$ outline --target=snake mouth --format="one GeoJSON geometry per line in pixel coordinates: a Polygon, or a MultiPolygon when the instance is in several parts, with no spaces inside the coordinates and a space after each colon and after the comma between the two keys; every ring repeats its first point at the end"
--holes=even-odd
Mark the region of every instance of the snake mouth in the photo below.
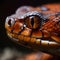
{"type": "Polygon", "coordinates": [[[55,48],[60,46],[60,44],[57,42],[53,40],[43,39],[37,37],[36,39],[36,37],[32,37],[20,34],[21,35],[15,34],[14,34],[10,32],[7,31],[8,37],[10,37],[11,41],[12,39],[13,41],[18,43],[19,44],[29,48],[33,47],[37,47],[38,50],[38,47],[44,47],[42,48],[49,47],[55,47],[55,48]]]}

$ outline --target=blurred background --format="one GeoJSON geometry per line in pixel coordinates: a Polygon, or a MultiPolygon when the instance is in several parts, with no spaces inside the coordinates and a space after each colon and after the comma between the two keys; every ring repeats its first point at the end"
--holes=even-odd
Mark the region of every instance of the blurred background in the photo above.
{"type": "MultiPolygon", "coordinates": [[[[4,27],[4,24],[5,24],[5,20],[7,16],[11,15],[11,14],[14,14],[17,8],[21,6],[24,6],[24,5],[29,5],[29,6],[38,6],[43,4],[47,4],[47,3],[59,3],[60,2],[59,0],[0,0],[0,58],[1,58],[1,56],[5,56],[3,55],[3,51],[5,53],[5,52],[9,52],[7,53],[8,56],[8,53],[10,53],[11,52],[12,53],[14,51],[18,53],[24,53],[24,54],[30,53],[34,51],[32,49],[28,49],[28,48],[19,45],[13,42],[7,37],[6,32],[4,27]]],[[[1,59],[0,59],[1,60],[1,59]]],[[[2,60],[3,60],[3,59],[2,60]]]]}

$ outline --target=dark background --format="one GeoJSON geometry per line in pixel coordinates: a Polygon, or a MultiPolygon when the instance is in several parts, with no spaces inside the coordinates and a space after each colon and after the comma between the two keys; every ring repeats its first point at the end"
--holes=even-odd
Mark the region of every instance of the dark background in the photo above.
{"type": "Polygon", "coordinates": [[[50,1],[52,0],[0,0],[0,48],[1,52],[5,47],[8,47],[13,48],[13,47],[17,49],[18,50],[27,52],[28,49],[28,52],[32,51],[32,50],[21,46],[13,42],[7,37],[6,32],[4,26],[5,22],[5,18],[10,15],[14,13],[18,7],[22,6],[23,5],[27,5],[36,6],[49,3],[58,3],[60,1],[58,0],[55,1],[55,0],[50,1]]]}

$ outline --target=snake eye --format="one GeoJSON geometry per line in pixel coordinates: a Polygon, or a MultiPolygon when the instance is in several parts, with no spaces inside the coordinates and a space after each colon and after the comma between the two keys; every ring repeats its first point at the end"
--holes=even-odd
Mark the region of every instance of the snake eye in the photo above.
{"type": "Polygon", "coordinates": [[[11,18],[7,17],[6,21],[7,25],[11,27],[12,26],[13,26],[15,22],[14,18],[9,17],[11,18]]]}
{"type": "Polygon", "coordinates": [[[42,19],[38,16],[30,16],[26,18],[25,21],[25,22],[27,26],[28,27],[33,29],[37,29],[37,28],[41,27],[42,23],[41,25],[42,19]]]}

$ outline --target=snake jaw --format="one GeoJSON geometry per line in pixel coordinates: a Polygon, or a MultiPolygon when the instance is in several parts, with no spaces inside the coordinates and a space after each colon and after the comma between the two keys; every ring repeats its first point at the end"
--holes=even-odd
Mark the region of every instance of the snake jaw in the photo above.
{"type": "Polygon", "coordinates": [[[39,39],[41,38],[32,37],[20,34],[21,35],[14,34],[10,32],[7,32],[7,34],[12,40],[13,41],[23,46],[34,49],[34,50],[38,50],[44,52],[51,54],[56,55],[60,56],[59,52],[60,54],[59,46],[60,48],[60,44],[55,41],[50,40],[52,41],[47,40],[39,39]],[[56,54],[54,54],[54,53],[55,53],[56,54]]]}

